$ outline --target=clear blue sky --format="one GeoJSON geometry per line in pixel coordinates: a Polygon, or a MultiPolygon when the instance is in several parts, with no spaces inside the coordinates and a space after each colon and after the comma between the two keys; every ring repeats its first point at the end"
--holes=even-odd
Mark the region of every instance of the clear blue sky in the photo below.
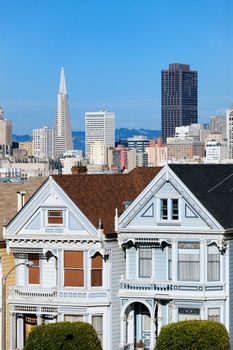
{"type": "Polygon", "coordinates": [[[59,85],[60,66],[64,64],[69,98],[72,130],[84,130],[84,111],[93,111],[106,108],[116,112],[116,121],[117,127],[160,129],[160,119],[161,69],[166,69],[169,63],[187,63],[199,73],[199,122],[207,122],[210,115],[219,114],[233,102],[233,27],[232,22],[233,0],[65,0],[0,0],[0,103],[3,107],[7,118],[14,122],[14,134],[31,133],[32,129],[47,125],[53,128],[55,119],[57,93],[59,85]]]}

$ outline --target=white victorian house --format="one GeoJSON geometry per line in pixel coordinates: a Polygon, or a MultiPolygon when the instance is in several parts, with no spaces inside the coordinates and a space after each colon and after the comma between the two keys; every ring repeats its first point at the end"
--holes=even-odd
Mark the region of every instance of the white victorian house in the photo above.
{"type": "Polygon", "coordinates": [[[230,334],[231,344],[233,345],[233,173],[233,165],[171,165],[163,168],[119,217],[116,223],[119,245],[124,251],[126,259],[126,270],[120,281],[119,296],[121,300],[121,334],[120,349],[137,349],[137,344],[141,342],[146,350],[152,350],[162,326],[172,322],[187,319],[200,319],[221,321],[225,325],[230,334]]]}
{"type": "Polygon", "coordinates": [[[160,169],[158,168],[151,169],[136,169],[127,175],[59,175],[48,178],[5,228],[4,236],[8,253],[13,253],[16,265],[28,261],[33,261],[33,266],[28,268],[24,265],[16,266],[16,284],[10,290],[8,301],[10,309],[10,343],[9,350],[18,349],[23,349],[27,337],[32,327],[39,324],[62,321],[75,321],[82,320],[93,324],[102,342],[103,350],[115,350],[119,348],[120,340],[120,299],[118,295],[120,276],[125,272],[125,263],[124,252],[119,248],[114,227],[115,207],[121,215],[129,200],[134,200],[160,169]]]}

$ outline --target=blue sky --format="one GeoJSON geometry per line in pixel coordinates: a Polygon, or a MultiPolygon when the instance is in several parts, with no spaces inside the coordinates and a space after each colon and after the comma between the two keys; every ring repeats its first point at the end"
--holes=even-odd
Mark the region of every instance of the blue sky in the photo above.
{"type": "Polygon", "coordinates": [[[0,105],[4,107],[6,118],[13,120],[13,132],[20,134],[27,133],[31,134],[31,130],[46,125],[54,127],[57,93],[59,85],[60,66],[64,64],[69,98],[72,130],[84,130],[84,112],[108,109],[116,112],[116,121],[117,127],[160,129],[160,119],[161,69],[166,69],[169,63],[187,63],[199,73],[199,122],[207,122],[210,115],[221,114],[233,101],[233,29],[232,22],[233,4],[232,0],[61,0],[0,0],[1,23],[0,28],[0,105]]]}

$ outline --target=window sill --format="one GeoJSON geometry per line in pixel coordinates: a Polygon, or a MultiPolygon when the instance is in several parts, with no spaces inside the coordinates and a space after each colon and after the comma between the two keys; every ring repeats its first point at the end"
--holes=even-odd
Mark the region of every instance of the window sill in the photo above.
{"type": "Polygon", "coordinates": [[[157,222],[157,225],[160,226],[180,226],[182,222],[179,220],[161,220],[157,222]]]}

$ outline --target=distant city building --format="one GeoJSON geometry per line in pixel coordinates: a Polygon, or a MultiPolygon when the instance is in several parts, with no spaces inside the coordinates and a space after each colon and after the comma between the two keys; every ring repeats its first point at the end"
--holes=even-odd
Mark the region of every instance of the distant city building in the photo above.
{"type": "Polygon", "coordinates": [[[25,150],[27,152],[27,156],[30,157],[34,155],[33,150],[33,142],[31,141],[27,141],[29,142],[19,142],[19,149],[21,150],[25,150]]]}
{"type": "Polygon", "coordinates": [[[65,152],[69,150],[73,150],[73,146],[70,119],[68,101],[68,97],[66,87],[64,71],[63,66],[61,69],[60,84],[57,102],[56,124],[55,127],[55,157],[57,158],[61,156],[65,152]]]}
{"type": "Polygon", "coordinates": [[[149,167],[160,166],[165,165],[167,161],[167,148],[166,144],[164,144],[163,145],[161,137],[156,140],[150,140],[150,144],[149,147],[146,148],[146,152],[148,156],[148,165],[149,167]]]}
{"type": "Polygon", "coordinates": [[[132,149],[128,151],[127,152],[127,170],[128,172],[132,170],[136,167],[147,167],[148,165],[148,157],[147,153],[143,152],[137,152],[137,150],[136,149],[132,149]]]}
{"type": "Polygon", "coordinates": [[[41,160],[45,160],[47,161],[52,158],[54,157],[54,130],[47,127],[42,128],[38,129],[33,129],[33,156],[41,160]]]}
{"type": "Polygon", "coordinates": [[[90,146],[96,141],[101,141],[107,147],[115,147],[115,113],[107,111],[99,112],[89,112],[85,113],[85,153],[87,158],[90,159],[90,146]]]}
{"type": "Polygon", "coordinates": [[[198,76],[197,71],[191,71],[189,65],[185,64],[170,64],[168,70],[162,70],[162,108],[161,114],[162,122],[162,137],[164,142],[166,142],[167,137],[171,137],[175,136],[175,127],[180,126],[186,126],[197,122],[198,118],[198,76]]]}
{"type": "Polygon", "coordinates": [[[222,139],[226,138],[226,116],[211,116],[209,125],[210,133],[218,133],[222,135],[222,139]]]}
{"type": "Polygon", "coordinates": [[[233,159],[233,108],[231,108],[226,111],[226,133],[228,144],[229,154],[229,158],[232,159],[233,159]]]}
{"type": "Polygon", "coordinates": [[[107,165],[107,147],[104,143],[103,141],[99,140],[92,143],[91,142],[90,149],[90,164],[99,166],[98,165],[102,166],[103,165],[107,165]]]}
{"type": "Polygon", "coordinates": [[[128,146],[129,150],[134,149],[138,152],[145,152],[146,147],[149,146],[150,141],[146,136],[142,136],[141,135],[137,136],[132,137],[134,138],[129,138],[127,139],[128,143],[128,146]]]}
{"type": "Polygon", "coordinates": [[[228,159],[229,158],[228,151],[228,145],[226,141],[222,141],[212,140],[206,142],[206,155],[205,162],[214,164],[215,163],[220,163],[223,161],[228,159]]]}
{"type": "Polygon", "coordinates": [[[174,137],[172,138],[167,138],[167,157],[168,161],[191,160],[196,157],[197,159],[197,157],[201,159],[204,157],[204,142],[199,141],[192,138],[187,138],[183,139],[174,137]]]}
{"type": "Polygon", "coordinates": [[[123,170],[127,169],[127,154],[128,148],[123,146],[124,145],[119,145],[115,148],[108,148],[108,167],[111,169],[115,167],[119,170],[123,170]]]}
{"type": "Polygon", "coordinates": [[[73,151],[69,151],[63,154],[62,158],[60,158],[60,160],[62,167],[62,174],[72,174],[72,168],[78,166],[83,165],[84,163],[81,150],[71,150],[73,151]]]}
{"type": "Polygon", "coordinates": [[[1,156],[10,155],[11,151],[12,143],[12,122],[4,118],[4,111],[2,107],[0,107],[0,152],[1,156]]]}

